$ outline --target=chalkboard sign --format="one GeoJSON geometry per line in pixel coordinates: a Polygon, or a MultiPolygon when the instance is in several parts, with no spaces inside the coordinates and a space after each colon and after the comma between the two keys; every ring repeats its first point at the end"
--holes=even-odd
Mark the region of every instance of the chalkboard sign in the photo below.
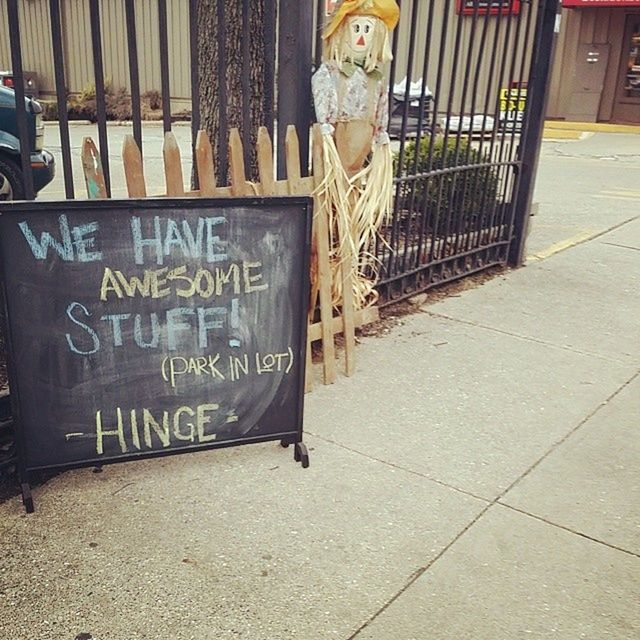
{"type": "Polygon", "coordinates": [[[11,384],[22,470],[93,465],[159,455],[277,439],[290,443],[301,443],[305,360],[311,216],[311,201],[307,198],[267,198],[263,199],[171,199],[81,201],[2,204],[0,211],[0,239],[11,384]]]}

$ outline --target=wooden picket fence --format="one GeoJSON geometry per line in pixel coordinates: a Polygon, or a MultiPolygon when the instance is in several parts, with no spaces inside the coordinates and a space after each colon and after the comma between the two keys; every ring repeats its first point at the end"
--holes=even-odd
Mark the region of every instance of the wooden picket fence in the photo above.
{"type": "MultiPolygon", "coordinates": [[[[173,132],[165,133],[163,152],[166,192],[154,196],[167,197],[195,197],[216,198],[264,196],[309,195],[314,197],[311,273],[311,291],[306,368],[306,391],[312,390],[314,380],[312,356],[312,343],[322,341],[321,358],[324,384],[334,383],[337,373],[335,335],[343,334],[345,375],[350,376],[355,373],[355,328],[377,321],[380,316],[376,307],[355,310],[353,296],[352,270],[344,267],[333,271],[330,260],[330,238],[328,217],[319,204],[316,189],[323,181],[322,143],[319,125],[315,125],[312,132],[313,176],[302,176],[300,163],[299,140],[295,127],[291,125],[287,128],[285,150],[287,179],[277,181],[275,177],[272,141],[265,126],[259,129],[257,141],[257,154],[259,182],[247,181],[242,142],[238,129],[231,129],[229,137],[230,184],[223,186],[217,184],[212,147],[206,131],[200,130],[196,140],[195,155],[200,189],[194,190],[185,188],[180,150],[173,132]],[[332,299],[332,272],[342,279],[342,299],[334,306],[332,299]],[[320,321],[314,323],[318,304],[320,321]]],[[[123,142],[122,159],[129,198],[144,198],[153,196],[147,192],[142,155],[132,135],[127,135],[123,142]]],[[[91,138],[83,139],[82,162],[88,198],[108,198],[98,149],[91,138]]],[[[349,264],[349,256],[345,256],[343,265],[349,264]]]]}

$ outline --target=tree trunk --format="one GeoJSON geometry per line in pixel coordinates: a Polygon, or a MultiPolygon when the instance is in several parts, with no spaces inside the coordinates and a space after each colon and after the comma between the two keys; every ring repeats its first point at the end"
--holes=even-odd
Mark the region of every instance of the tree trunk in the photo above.
{"type": "Polygon", "coordinates": [[[218,185],[227,184],[227,164],[228,128],[238,127],[245,145],[245,153],[247,177],[251,179],[257,177],[256,148],[257,128],[265,123],[265,21],[264,0],[198,0],[198,42],[199,48],[198,63],[200,83],[199,94],[201,117],[201,125],[208,133],[214,149],[218,185]],[[248,20],[249,40],[243,39],[243,4],[248,8],[248,20]],[[249,131],[245,131],[243,125],[243,110],[245,106],[249,108],[250,120],[249,131]],[[248,74],[245,78],[245,83],[249,82],[249,92],[243,91],[243,72],[248,74]],[[248,53],[248,59],[243,66],[244,53],[248,53]],[[223,21],[219,20],[222,11],[223,21]]]}

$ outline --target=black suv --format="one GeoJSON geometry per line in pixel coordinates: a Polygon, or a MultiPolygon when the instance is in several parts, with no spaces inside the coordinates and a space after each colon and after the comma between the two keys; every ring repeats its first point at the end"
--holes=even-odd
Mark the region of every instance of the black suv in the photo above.
{"type": "MultiPolygon", "coordinates": [[[[0,201],[25,199],[24,179],[20,159],[20,145],[17,125],[15,92],[11,89],[0,87],[0,201]]],[[[55,165],[53,156],[43,148],[44,128],[42,121],[42,106],[33,99],[25,98],[29,139],[30,156],[34,188],[36,194],[43,188],[52,181],[55,173],[55,165]]]]}

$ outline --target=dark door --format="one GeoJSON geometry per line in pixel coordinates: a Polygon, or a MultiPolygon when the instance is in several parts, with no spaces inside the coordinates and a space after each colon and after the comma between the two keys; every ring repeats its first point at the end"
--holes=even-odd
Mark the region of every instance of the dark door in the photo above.
{"type": "Polygon", "coordinates": [[[580,121],[595,121],[601,100],[608,62],[610,45],[604,44],[587,43],[578,45],[577,63],[572,81],[572,90],[566,119],[580,121]]]}
{"type": "Polygon", "coordinates": [[[627,15],[624,36],[623,45],[613,112],[613,120],[619,122],[640,123],[640,14],[627,15]]]}

